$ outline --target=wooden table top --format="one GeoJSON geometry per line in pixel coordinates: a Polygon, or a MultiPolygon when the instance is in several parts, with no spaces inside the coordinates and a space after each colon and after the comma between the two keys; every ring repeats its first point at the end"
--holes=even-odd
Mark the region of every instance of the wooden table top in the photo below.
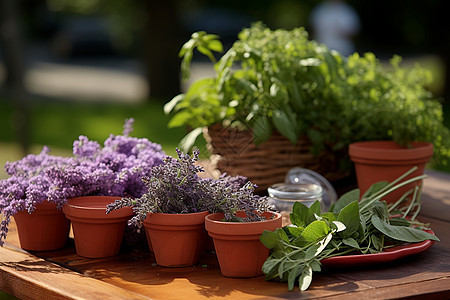
{"type": "Polygon", "coordinates": [[[434,244],[428,251],[386,264],[340,269],[330,269],[314,274],[312,283],[308,291],[300,292],[297,287],[289,293],[286,283],[265,281],[264,276],[248,279],[238,279],[228,278],[221,275],[215,254],[205,252],[197,266],[181,268],[165,268],[157,266],[153,254],[147,251],[139,251],[123,253],[116,257],[101,259],[87,259],[76,255],[72,239],[63,250],[48,252],[27,252],[20,249],[14,225],[10,229],[6,245],[0,249],[0,289],[19,298],[28,299],[212,299],[220,298],[249,299],[285,298],[306,299],[322,298],[339,299],[382,299],[391,298],[450,299],[450,174],[427,170],[429,177],[425,179],[422,198],[423,207],[419,217],[423,222],[427,222],[441,241],[434,244]]]}

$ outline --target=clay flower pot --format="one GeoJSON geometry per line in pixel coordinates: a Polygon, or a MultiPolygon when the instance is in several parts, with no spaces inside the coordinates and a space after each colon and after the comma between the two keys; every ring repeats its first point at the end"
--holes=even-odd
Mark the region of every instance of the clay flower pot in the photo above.
{"type": "MultiPolygon", "coordinates": [[[[209,214],[205,219],[205,226],[208,233],[213,239],[221,271],[224,276],[242,278],[255,277],[263,274],[261,269],[263,264],[269,255],[269,249],[264,246],[259,240],[260,236],[265,229],[271,231],[282,227],[282,219],[279,213],[267,212],[263,214],[268,220],[257,222],[223,222],[224,215],[220,213],[209,214]]],[[[239,213],[238,217],[245,216],[245,213],[239,213]]]]}
{"type": "MultiPolygon", "coordinates": [[[[417,169],[403,180],[422,175],[426,164],[431,158],[433,154],[433,144],[424,142],[413,142],[411,148],[401,146],[392,141],[366,141],[364,142],[358,142],[350,144],[349,149],[350,159],[354,162],[358,184],[360,190],[362,195],[373,184],[380,181],[386,181],[391,182],[412,168],[417,166],[417,169]]],[[[420,181],[405,186],[387,195],[384,199],[387,203],[394,202],[400,198],[403,194],[421,182],[420,181]]]]}
{"type": "Polygon", "coordinates": [[[57,210],[55,203],[44,201],[43,203],[36,205],[36,209],[30,214],[25,211],[18,212],[13,216],[15,220],[18,232],[20,244],[22,249],[33,251],[50,251],[59,249],[64,247],[68,238],[70,226],[70,221],[66,218],[61,210],[57,210]]]}
{"type": "Polygon", "coordinates": [[[69,199],[62,209],[66,217],[72,221],[73,232],[75,241],[76,252],[80,256],[91,258],[99,258],[113,256],[118,254],[128,219],[132,216],[133,212],[130,207],[124,207],[106,214],[106,206],[122,197],[102,196],[86,196],[69,199]]]}
{"type": "Polygon", "coordinates": [[[154,213],[149,213],[143,223],[150,246],[150,241],[154,252],[157,264],[166,267],[181,267],[195,265],[198,261],[199,254],[204,249],[206,236],[205,225],[205,217],[209,214],[208,210],[203,212],[180,214],[154,213]]]}

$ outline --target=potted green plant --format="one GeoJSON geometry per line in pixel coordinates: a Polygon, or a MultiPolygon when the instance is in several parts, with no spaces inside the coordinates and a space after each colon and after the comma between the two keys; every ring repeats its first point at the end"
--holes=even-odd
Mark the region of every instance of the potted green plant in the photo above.
{"type": "MultiPolygon", "coordinates": [[[[263,188],[282,180],[288,169],[294,166],[300,166],[317,171],[332,181],[345,175],[351,166],[347,151],[348,145],[354,142],[366,140],[392,140],[403,145],[416,141],[434,143],[436,159],[443,161],[450,157],[450,132],[443,124],[441,105],[426,88],[430,74],[417,66],[411,69],[401,68],[399,56],[393,58],[389,67],[383,66],[371,52],[363,55],[354,54],[347,58],[308,38],[307,32],[302,28],[290,30],[271,30],[261,23],[256,23],[249,28],[243,29],[234,45],[214,64],[216,76],[198,80],[190,86],[186,93],[177,96],[165,105],[165,111],[173,114],[168,126],[186,126],[192,130],[183,141],[188,147],[204,129],[213,154],[219,154],[218,168],[232,175],[236,172],[245,176],[263,188]]],[[[212,51],[220,50],[216,36],[198,32],[183,47],[179,54],[183,56],[182,71],[186,74],[195,48],[213,58],[212,51]]]]}
{"type": "Polygon", "coordinates": [[[183,153],[177,149],[178,159],[168,156],[164,158],[163,164],[154,167],[149,177],[143,178],[148,190],[140,198],[124,198],[108,205],[108,212],[125,207],[132,207],[135,215],[129,222],[138,226],[144,226],[148,239],[155,254],[157,265],[172,267],[189,266],[197,263],[200,252],[204,249],[206,235],[205,226],[205,218],[209,213],[220,212],[226,213],[221,217],[231,221],[236,219],[235,211],[245,211],[251,217],[258,217],[257,212],[262,212],[268,210],[266,198],[254,195],[252,185],[246,178],[239,176],[232,177],[225,174],[216,179],[199,177],[198,173],[204,169],[196,163],[198,159],[199,151],[195,151],[192,156],[183,153]]]}

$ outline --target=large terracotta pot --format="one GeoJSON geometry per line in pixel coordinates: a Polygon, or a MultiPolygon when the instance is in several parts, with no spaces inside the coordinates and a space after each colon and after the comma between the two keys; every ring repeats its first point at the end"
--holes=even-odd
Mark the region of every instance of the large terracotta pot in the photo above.
{"type": "MultiPolygon", "coordinates": [[[[254,277],[262,275],[262,266],[267,258],[270,250],[263,245],[259,239],[264,230],[272,231],[282,227],[282,219],[279,213],[266,212],[263,215],[269,220],[257,222],[223,222],[224,215],[220,213],[209,214],[205,219],[205,226],[208,233],[213,239],[221,271],[224,276],[242,278],[254,277]]],[[[237,217],[243,217],[246,213],[240,212],[237,217]]]]}
{"type": "Polygon", "coordinates": [[[68,238],[70,226],[70,221],[64,216],[63,212],[57,209],[55,203],[45,201],[37,205],[35,210],[30,214],[24,211],[17,213],[13,216],[15,220],[18,232],[20,244],[22,249],[33,251],[50,251],[59,249],[65,246],[68,238]]]}
{"type": "Polygon", "coordinates": [[[204,249],[205,245],[206,233],[204,224],[205,222],[205,216],[210,213],[207,211],[197,213],[177,214],[155,213],[149,213],[143,223],[146,233],[150,248],[150,242],[154,252],[157,264],[166,267],[181,267],[195,265],[198,261],[199,254],[204,249]]]}
{"type": "MultiPolygon", "coordinates": [[[[404,180],[423,174],[426,164],[431,158],[433,154],[433,144],[422,142],[416,142],[411,144],[411,148],[401,146],[392,141],[366,141],[350,144],[349,149],[350,158],[354,162],[358,185],[361,191],[361,196],[373,184],[380,181],[386,181],[391,182],[409,170],[416,166],[419,168],[408,176],[404,180]]],[[[400,198],[403,194],[415,186],[423,183],[420,181],[405,186],[389,194],[383,199],[388,203],[394,202],[400,198]]]]}
{"type": "Polygon", "coordinates": [[[121,197],[103,196],[86,196],[69,199],[62,209],[66,217],[72,221],[73,232],[74,236],[76,251],[78,255],[89,258],[99,258],[117,255],[119,252],[127,221],[132,216],[133,212],[130,207],[124,207],[106,214],[106,206],[121,197]]]}

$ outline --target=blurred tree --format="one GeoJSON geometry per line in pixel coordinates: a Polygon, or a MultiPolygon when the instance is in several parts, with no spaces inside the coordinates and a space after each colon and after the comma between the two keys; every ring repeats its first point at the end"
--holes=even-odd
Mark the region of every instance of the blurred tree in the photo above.
{"type": "MultiPolygon", "coordinates": [[[[137,0],[133,1],[113,0],[37,0],[33,1],[20,1],[32,10],[38,6],[29,3],[41,2],[54,12],[66,13],[70,12],[85,15],[99,15],[108,17],[111,21],[111,29],[115,37],[116,47],[122,51],[131,51],[145,62],[151,96],[166,101],[180,91],[178,51],[183,43],[189,39],[191,32],[187,32],[182,23],[190,12],[204,8],[227,9],[247,14],[252,20],[261,20],[273,28],[283,27],[288,29],[299,26],[304,26],[309,30],[308,18],[313,7],[323,1],[319,0],[249,0],[245,1],[221,0],[137,0]]],[[[406,57],[410,54],[437,53],[446,64],[447,74],[450,74],[449,59],[449,20],[444,0],[416,0],[402,1],[380,0],[376,3],[358,0],[346,1],[357,10],[362,22],[362,30],[355,41],[359,52],[372,51],[382,58],[390,57],[395,53],[406,57]]],[[[446,99],[450,102],[450,76],[446,76],[446,99]]]]}
{"type": "Polygon", "coordinates": [[[180,85],[178,52],[186,38],[179,23],[180,18],[176,0],[139,0],[133,1],[111,0],[46,0],[48,7],[52,10],[62,12],[69,12],[84,15],[96,15],[108,17],[111,21],[111,30],[114,36],[115,46],[119,51],[128,52],[132,51],[134,55],[140,57],[146,66],[146,73],[150,90],[150,96],[154,99],[160,99],[165,102],[180,92],[180,85]]]}
{"type": "Polygon", "coordinates": [[[399,1],[383,0],[378,0],[375,6],[373,2],[354,0],[347,1],[354,6],[360,15],[362,23],[362,31],[358,39],[358,47],[360,51],[371,51],[382,57],[387,57],[393,54],[398,54],[404,56],[411,56],[423,54],[438,54],[445,66],[445,72],[444,91],[442,95],[447,102],[450,102],[450,21],[446,1],[442,0],[430,0],[426,1],[418,0],[399,1]]]}
{"type": "Polygon", "coordinates": [[[147,14],[147,20],[141,38],[143,42],[144,60],[148,67],[147,69],[151,96],[161,99],[165,102],[169,101],[173,97],[180,93],[180,77],[179,73],[180,65],[180,61],[178,58],[178,53],[185,39],[183,33],[180,23],[180,17],[174,0],[155,1],[139,0],[143,3],[143,7],[147,14]]]}
{"type": "Polygon", "coordinates": [[[6,79],[4,83],[4,90],[7,98],[12,100],[15,110],[14,122],[16,130],[16,135],[25,155],[29,150],[29,106],[26,92],[24,86],[24,75],[25,69],[23,55],[22,25],[21,20],[20,10],[18,6],[20,2],[13,0],[0,0],[0,49],[3,50],[4,62],[6,73],[6,79]]]}

